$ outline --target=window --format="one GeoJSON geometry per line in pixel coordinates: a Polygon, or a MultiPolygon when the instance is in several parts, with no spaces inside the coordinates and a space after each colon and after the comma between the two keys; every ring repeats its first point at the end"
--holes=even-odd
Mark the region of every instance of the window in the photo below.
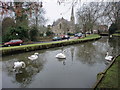
{"type": "Polygon", "coordinates": [[[59,27],[61,30],[61,24],[60,22],[59,27]]]}

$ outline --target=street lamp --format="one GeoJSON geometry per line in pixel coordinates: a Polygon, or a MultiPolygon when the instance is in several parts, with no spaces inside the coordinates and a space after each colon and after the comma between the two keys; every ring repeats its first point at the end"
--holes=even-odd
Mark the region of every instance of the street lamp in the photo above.
{"type": "Polygon", "coordinates": [[[18,33],[16,33],[16,36],[18,36],[18,33]]]}
{"type": "Polygon", "coordinates": [[[16,33],[16,38],[18,38],[18,33],[16,33]]]}

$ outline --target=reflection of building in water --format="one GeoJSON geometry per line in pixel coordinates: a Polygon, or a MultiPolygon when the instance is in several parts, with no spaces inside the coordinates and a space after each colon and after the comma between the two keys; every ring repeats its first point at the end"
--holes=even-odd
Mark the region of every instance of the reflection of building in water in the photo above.
{"type": "Polygon", "coordinates": [[[73,62],[74,52],[74,47],[72,47],[71,50],[71,56],[73,62]]]}

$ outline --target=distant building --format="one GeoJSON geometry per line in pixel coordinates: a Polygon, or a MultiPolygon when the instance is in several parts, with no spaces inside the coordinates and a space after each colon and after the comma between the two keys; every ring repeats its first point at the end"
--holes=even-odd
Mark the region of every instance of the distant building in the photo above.
{"type": "Polygon", "coordinates": [[[108,26],[106,25],[99,25],[98,28],[99,31],[102,32],[107,32],[108,30],[108,26]]]}
{"type": "Polygon", "coordinates": [[[93,30],[93,34],[98,34],[98,30],[93,30]]]}
{"type": "Polygon", "coordinates": [[[54,22],[53,23],[52,28],[52,32],[56,34],[56,35],[60,35],[70,33],[75,33],[75,22],[74,13],[74,9],[72,6],[71,16],[70,21],[68,21],[65,19],[63,17],[54,22]]]}

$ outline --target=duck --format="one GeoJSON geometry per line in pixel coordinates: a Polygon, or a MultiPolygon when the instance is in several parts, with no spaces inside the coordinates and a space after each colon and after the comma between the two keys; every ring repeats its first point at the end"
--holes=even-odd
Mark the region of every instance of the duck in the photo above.
{"type": "Polygon", "coordinates": [[[65,59],[66,58],[65,53],[64,55],[65,49],[63,52],[56,55],[55,57],[61,59],[65,59]]]}
{"type": "Polygon", "coordinates": [[[22,68],[25,68],[26,66],[25,62],[21,61],[20,62],[18,61],[16,62],[14,62],[14,66],[13,67],[14,69],[12,70],[17,71],[22,68]]]}
{"type": "Polygon", "coordinates": [[[105,58],[106,60],[111,61],[112,61],[113,57],[114,56],[109,56],[109,55],[108,51],[107,54],[105,58]]]}
{"type": "Polygon", "coordinates": [[[40,53],[34,53],[34,55],[32,55],[29,57],[27,58],[31,60],[32,60],[32,61],[37,59],[39,54],[40,53]]]}

